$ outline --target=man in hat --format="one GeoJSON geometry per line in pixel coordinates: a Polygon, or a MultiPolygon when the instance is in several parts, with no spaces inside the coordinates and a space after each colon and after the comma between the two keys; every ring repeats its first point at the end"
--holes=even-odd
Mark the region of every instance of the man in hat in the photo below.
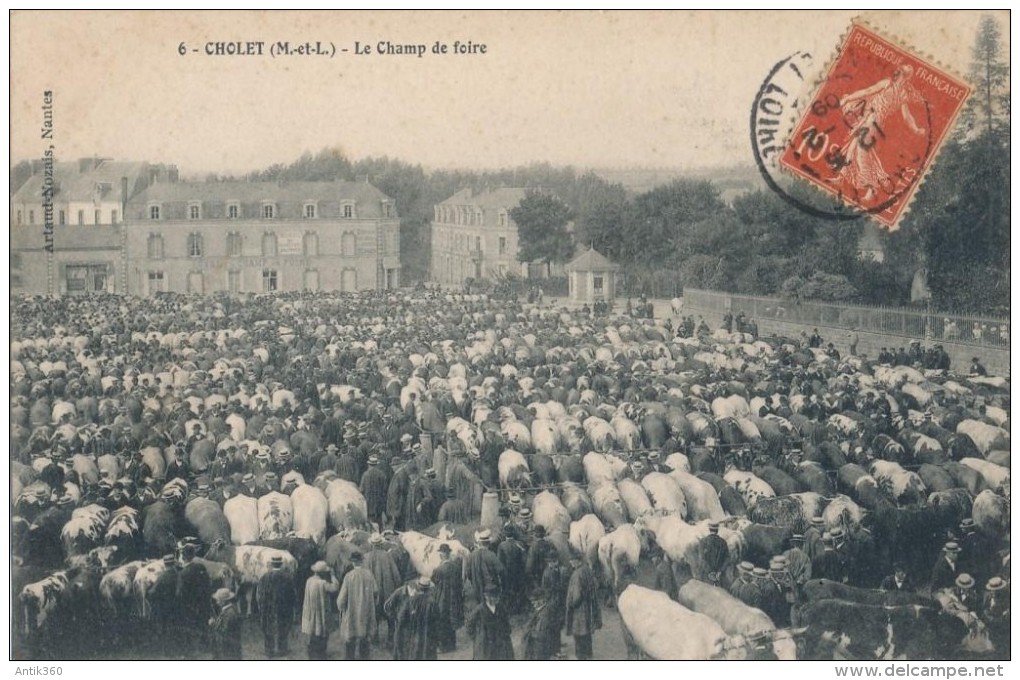
{"type": "Polygon", "coordinates": [[[906,569],[905,563],[901,561],[897,561],[894,565],[893,574],[886,576],[880,584],[880,589],[884,591],[907,592],[912,592],[916,590],[916,584],[906,569]]]}
{"type": "Polygon", "coordinates": [[[804,534],[794,533],[790,540],[790,548],[781,554],[786,559],[787,571],[790,576],[795,593],[798,597],[805,583],[812,578],[812,568],[811,561],[804,550],[804,534]]]}
{"type": "Polygon", "coordinates": [[[256,589],[256,599],[259,607],[260,621],[264,636],[264,648],[267,657],[271,659],[289,655],[289,638],[294,619],[297,602],[293,576],[283,569],[283,558],[277,555],[272,557],[270,564],[271,569],[259,579],[256,589]]]}
{"type": "Polygon", "coordinates": [[[453,524],[467,524],[470,520],[470,515],[467,507],[464,501],[460,500],[453,489],[446,489],[445,494],[446,500],[439,509],[436,521],[453,524]]]}
{"type": "Polygon", "coordinates": [[[542,574],[541,587],[545,594],[549,605],[553,610],[552,615],[556,639],[555,652],[558,656],[563,646],[561,635],[565,623],[567,592],[569,574],[561,563],[558,551],[554,550],[545,554],[545,566],[542,574]]]}
{"type": "Polygon", "coordinates": [[[356,551],[349,556],[353,567],[344,578],[337,601],[337,606],[340,613],[340,632],[345,644],[345,659],[350,660],[368,660],[370,656],[370,642],[375,633],[377,623],[376,612],[379,591],[374,576],[363,565],[363,558],[360,552],[356,551]]]}
{"type": "Polygon", "coordinates": [[[945,544],[938,560],[932,570],[929,588],[931,593],[946,588],[951,588],[955,583],[958,572],[958,563],[960,555],[960,548],[958,542],[950,541],[945,544]]]}
{"type": "Polygon", "coordinates": [[[163,568],[157,575],[147,595],[146,599],[149,606],[152,624],[156,636],[165,641],[168,648],[174,648],[177,643],[178,626],[176,621],[178,612],[177,591],[178,581],[177,560],[173,554],[167,554],[162,558],[163,568]]]}
{"type": "Polygon", "coordinates": [[[581,660],[589,660],[593,658],[592,640],[593,632],[602,628],[601,608],[598,601],[596,580],[590,566],[586,563],[581,554],[575,551],[571,556],[571,573],[567,587],[566,604],[566,632],[574,637],[576,659],[581,660]]]}
{"type": "Polygon", "coordinates": [[[243,618],[236,604],[236,595],[227,588],[219,588],[212,596],[215,613],[209,621],[209,635],[214,660],[221,660],[238,661],[242,660],[242,648],[241,639],[243,618]]]}
{"type": "MultiPolygon", "coordinates": [[[[506,608],[513,614],[521,613],[526,603],[528,583],[527,561],[528,555],[527,549],[520,539],[521,531],[518,526],[509,522],[504,528],[504,539],[496,550],[497,557],[502,565],[506,578],[504,585],[505,596],[504,600],[506,608]]],[[[526,511],[530,513],[529,509],[523,507],[522,512],[526,511]]]]}
{"type": "Polygon", "coordinates": [[[345,443],[336,463],[335,471],[340,478],[354,483],[358,483],[361,475],[360,465],[355,454],[355,444],[345,443]]]}
{"type": "Polygon", "coordinates": [[[205,626],[210,614],[211,598],[213,590],[210,578],[205,566],[195,561],[196,549],[194,543],[188,543],[181,548],[181,565],[178,573],[177,584],[178,621],[184,638],[184,651],[187,656],[193,656],[205,642],[205,626]]]}
{"type": "Polygon", "coordinates": [[[324,452],[319,459],[317,472],[320,473],[328,471],[336,471],[336,467],[338,462],[338,452],[339,450],[336,444],[330,443],[326,447],[324,452]]]}
{"type": "Polygon", "coordinates": [[[812,562],[812,575],[816,578],[824,578],[835,581],[839,583],[845,583],[847,579],[843,565],[838,555],[835,550],[834,540],[830,532],[822,533],[823,552],[817,556],[812,562]]]}
{"type": "Polygon", "coordinates": [[[424,576],[410,582],[393,594],[386,604],[387,615],[395,620],[395,630],[393,654],[394,660],[436,660],[438,656],[439,632],[440,625],[438,608],[432,593],[432,580],[424,576]]]}
{"type": "Polygon", "coordinates": [[[378,456],[374,454],[368,457],[366,470],[361,477],[359,488],[366,501],[368,520],[382,529],[386,508],[388,487],[389,483],[384,472],[380,469],[378,456]]]}
{"type": "Polygon", "coordinates": [[[975,613],[980,610],[981,601],[980,597],[975,591],[975,580],[970,574],[962,573],[957,576],[953,593],[961,604],[969,611],[975,613]]]}
{"type": "Polygon", "coordinates": [[[788,627],[790,619],[790,610],[792,603],[792,598],[788,597],[788,593],[792,595],[789,576],[786,570],[786,558],[780,554],[770,559],[769,570],[769,576],[763,584],[763,596],[761,609],[767,614],[778,627],[788,627]]]}
{"type": "Polygon", "coordinates": [[[463,569],[460,560],[451,559],[452,551],[448,543],[442,543],[439,548],[440,563],[433,572],[434,595],[439,613],[439,652],[453,652],[456,645],[456,632],[464,623],[463,581],[462,576],[463,569]]]}
{"type": "Polygon", "coordinates": [[[508,604],[500,595],[499,589],[493,586],[488,586],[483,593],[484,601],[476,606],[468,616],[467,630],[473,641],[473,660],[497,661],[516,660],[511,638],[510,614],[508,604]]]}
{"type": "Polygon", "coordinates": [[[970,375],[975,376],[987,376],[987,371],[984,366],[980,362],[979,357],[974,356],[976,357],[972,357],[972,362],[969,371],[970,375]]]}
{"type": "Polygon", "coordinates": [[[412,529],[419,531],[437,522],[438,510],[442,502],[442,489],[435,486],[436,471],[431,467],[426,469],[422,475],[412,477],[408,506],[408,526],[412,529]]]}
{"type": "Polygon", "coordinates": [[[699,547],[701,554],[705,581],[713,585],[720,585],[722,573],[729,558],[729,552],[727,543],[719,534],[719,521],[710,521],[709,526],[709,534],[701,539],[699,547]]]}
{"type": "Polygon", "coordinates": [[[647,469],[649,473],[656,472],[667,474],[673,471],[673,469],[663,463],[661,457],[661,453],[657,451],[651,451],[647,457],[647,469]]]}
{"type": "MultiPolygon", "coordinates": [[[[387,549],[386,543],[382,535],[374,532],[369,539],[370,549],[363,559],[363,566],[373,575],[379,595],[377,599],[376,616],[378,623],[386,618],[388,626],[387,644],[392,644],[393,634],[393,622],[386,617],[383,609],[383,605],[394,591],[399,588],[403,580],[402,575],[394,557],[387,549]]],[[[379,631],[377,626],[375,638],[375,642],[379,643],[379,631]]]]}
{"type": "MultiPolygon", "coordinates": [[[[273,491],[279,491],[279,481],[276,472],[272,470],[268,470],[263,474],[261,484],[257,483],[255,492],[259,498],[273,491]]],[[[256,480],[259,478],[256,475],[256,480]]]]}
{"type": "Polygon", "coordinates": [[[305,586],[301,628],[303,633],[309,636],[307,652],[309,660],[327,660],[327,643],[330,632],[333,628],[334,619],[331,606],[331,595],[338,592],[339,585],[335,576],[325,561],[319,560],[311,566],[312,575],[307,579],[305,586]]]}
{"type": "Polygon", "coordinates": [[[979,584],[992,575],[992,564],[994,560],[994,547],[992,543],[984,534],[977,532],[973,518],[967,517],[960,522],[957,541],[961,549],[960,569],[972,575],[979,584]]]}
{"type": "Polygon", "coordinates": [[[239,493],[246,496],[257,499],[258,495],[255,480],[254,473],[248,472],[242,475],[241,482],[239,489],[239,493]]]}
{"type": "Polygon", "coordinates": [[[548,603],[545,592],[540,588],[533,592],[531,597],[532,613],[525,627],[524,640],[525,651],[524,656],[525,660],[551,660],[559,651],[559,632],[556,613],[553,606],[548,603]]]}
{"type": "Polygon", "coordinates": [[[982,619],[988,627],[990,640],[995,648],[996,658],[1003,659],[1010,658],[1010,595],[1007,588],[1007,583],[1003,578],[996,576],[989,579],[985,587],[985,592],[980,611],[982,619]]]}
{"type": "Polygon", "coordinates": [[[390,528],[399,531],[407,529],[409,497],[413,478],[417,476],[417,467],[415,461],[409,461],[397,466],[389,484],[387,496],[386,515],[390,528]]]}
{"type": "Polygon", "coordinates": [[[474,603],[481,602],[486,585],[491,584],[503,591],[506,575],[503,567],[495,553],[491,550],[492,532],[488,529],[484,529],[476,535],[476,545],[474,550],[466,559],[464,567],[464,575],[468,591],[473,595],[474,603]]]}

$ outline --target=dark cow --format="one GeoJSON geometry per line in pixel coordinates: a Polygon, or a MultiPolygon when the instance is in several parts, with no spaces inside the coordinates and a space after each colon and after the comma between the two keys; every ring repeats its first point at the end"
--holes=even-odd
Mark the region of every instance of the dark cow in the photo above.
{"type": "Polygon", "coordinates": [[[899,591],[885,591],[851,586],[827,579],[811,579],[803,587],[803,593],[806,599],[810,601],[833,599],[849,601],[867,605],[886,606],[919,605],[932,607],[937,604],[929,598],[911,592],[899,591]]]}
{"type": "Polygon", "coordinates": [[[960,646],[967,632],[965,625],[955,617],[932,608],[915,605],[885,607],[833,599],[810,601],[793,609],[792,617],[795,626],[805,628],[802,634],[806,659],[819,660],[845,659],[876,660],[903,658],[940,660],[958,658],[960,646]]]}
{"type": "Polygon", "coordinates": [[[790,527],[772,526],[753,523],[745,527],[742,531],[744,541],[743,546],[742,559],[757,565],[768,565],[771,558],[785,551],[789,546],[789,540],[794,532],[790,527]]]}

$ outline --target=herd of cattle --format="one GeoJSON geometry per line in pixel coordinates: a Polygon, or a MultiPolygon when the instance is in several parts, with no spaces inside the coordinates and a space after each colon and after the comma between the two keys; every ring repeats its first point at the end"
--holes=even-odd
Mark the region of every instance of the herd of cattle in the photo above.
{"type": "Polygon", "coordinates": [[[1009,382],[1003,378],[885,366],[849,355],[840,361],[791,341],[723,331],[676,339],[662,320],[588,316],[580,312],[434,292],[214,297],[12,299],[11,422],[15,651],[20,658],[127,654],[146,632],[148,590],[182,543],[195,544],[214,584],[247,595],[277,556],[302,584],[312,563],[323,558],[339,575],[348,569],[351,552],[367,548],[371,532],[385,530],[386,548],[407,553],[407,578],[433,572],[443,542],[460,558],[475,548],[474,533],[483,523],[497,535],[508,521],[531,536],[539,525],[565,559],[579,552],[593,567],[634,654],[661,659],[748,658],[764,645],[775,658],[1008,658],[1008,610],[985,611],[981,598],[1009,582],[1009,382]],[[468,521],[454,523],[404,509],[405,485],[379,500],[359,484],[372,456],[390,481],[401,461],[419,459],[447,498],[464,504],[468,521]],[[726,541],[721,565],[705,553],[709,535],[726,541]],[[901,593],[879,588],[896,571],[912,585],[901,593]],[[947,544],[956,544],[948,583],[939,577],[947,544]],[[974,578],[976,598],[956,585],[964,571],[974,578]],[[807,555],[796,570],[785,566],[792,550],[807,555]],[[783,594],[778,603],[762,594],[766,586],[783,594]],[[338,450],[355,469],[336,467],[338,450]],[[675,587],[662,587],[665,564],[675,587]]]}

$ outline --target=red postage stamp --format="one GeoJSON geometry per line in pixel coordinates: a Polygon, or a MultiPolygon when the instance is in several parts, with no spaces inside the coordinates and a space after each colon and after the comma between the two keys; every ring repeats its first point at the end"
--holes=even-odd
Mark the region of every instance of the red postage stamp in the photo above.
{"type": "Polygon", "coordinates": [[[969,85],[858,24],[853,25],[815,96],[810,100],[781,157],[782,166],[894,230],[972,90],[969,85]]]}

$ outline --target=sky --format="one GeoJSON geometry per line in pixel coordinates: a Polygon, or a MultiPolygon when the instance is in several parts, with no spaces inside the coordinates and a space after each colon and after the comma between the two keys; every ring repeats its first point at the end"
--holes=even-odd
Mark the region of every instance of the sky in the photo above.
{"type": "MultiPolygon", "coordinates": [[[[248,172],[328,147],[339,147],[351,158],[386,155],[433,168],[495,168],[540,162],[581,167],[710,167],[752,164],[748,124],[751,101],[773,64],[797,51],[810,52],[820,73],[855,17],[959,74],[967,74],[980,12],[786,12],[773,10],[726,12],[263,12],[15,12],[11,19],[11,161],[41,157],[50,141],[39,139],[44,90],[53,92],[54,149],[59,161],[90,156],[177,164],[184,176],[248,172]],[[276,41],[332,43],[336,55],[271,57],[268,49],[276,41]],[[203,52],[209,41],[264,41],[262,56],[208,56],[203,52]],[[376,54],[383,40],[396,45],[427,45],[425,56],[376,54]],[[454,41],[485,44],[486,54],[452,54],[454,41]],[[435,42],[448,45],[447,54],[432,54],[435,42]],[[370,47],[373,54],[355,54],[356,44],[370,47]]],[[[1008,13],[1000,13],[1006,61],[1009,47],[1008,13]]]]}

